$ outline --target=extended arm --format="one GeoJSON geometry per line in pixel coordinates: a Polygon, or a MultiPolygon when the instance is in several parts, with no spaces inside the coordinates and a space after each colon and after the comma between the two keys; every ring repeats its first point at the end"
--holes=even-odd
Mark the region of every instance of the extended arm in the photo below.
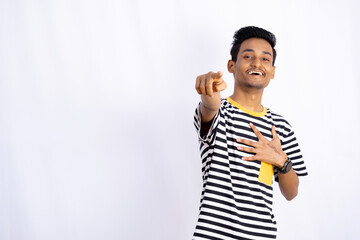
{"type": "Polygon", "coordinates": [[[195,89],[201,96],[200,112],[202,121],[201,132],[202,135],[207,133],[211,124],[211,120],[213,119],[221,105],[221,98],[220,91],[224,90],[227,86],[222,77],[222,72],[213,73],[215,72],[209,72],[209,73],[201,75],[196,78],[196,82],[195,89]]]}

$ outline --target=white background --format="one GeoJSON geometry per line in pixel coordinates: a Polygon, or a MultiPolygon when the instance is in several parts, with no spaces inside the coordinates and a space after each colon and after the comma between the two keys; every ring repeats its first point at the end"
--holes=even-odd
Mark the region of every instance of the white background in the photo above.
{"type": "Polygon", "coordinates": [[[278,222],[278,239],[359,239],[360,127],[359,85],[360,47],[359,2],[347,0],[337,1],[234,1],[126,0],[121,1],[71,0],[60,1],[0,0],[0,240],[64,240],[121,239],[174,240],[191,239],[197,218],[201,189],[201,166],[196,134],[192,123],[194,110],[200,99],[194,89],[195,76],[211,71],[223,70],[229,86],[222,96],[232,94],[233,78],[226,70],[233,33],[241,27],[252,25],[260,26],[276,34],[278,54],[276,76],[265,92],[263,104],[280,113],[288,119],[296,131],[310,175],[300,179],[299,196],[289,203],[282,197],[276,184],[274,209],[278,222]]]}

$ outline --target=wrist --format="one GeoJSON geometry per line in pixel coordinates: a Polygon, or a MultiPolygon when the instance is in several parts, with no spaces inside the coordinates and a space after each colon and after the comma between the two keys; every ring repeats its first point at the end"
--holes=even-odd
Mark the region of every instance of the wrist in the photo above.
{"type": "Polygon", "coordinates": [[[280,169],[284,167],[285,164],[288,160],[288,158],[286,154],[282,155],[282,156],[278,162],[279,163],[275,165],[276,167],[280,169]]]}
{"type": "Polygon", "coordinates": [[[290,159],[286,157],[286,160],[282,166],[277,168],[278,172],[282,174],[286,174],[286,173],[290,172],[291,168],[292,170],[292,165],[293,165],[290,159]]]}
{"type": "Polygon", "coordinates": [[[221,104],[221,99],[220,95],[217,99],[214,97],[206,96],[202,96],[201,103],[201,108],[202,108],[206,111],[216,111],[220,108],[221,104]]]}

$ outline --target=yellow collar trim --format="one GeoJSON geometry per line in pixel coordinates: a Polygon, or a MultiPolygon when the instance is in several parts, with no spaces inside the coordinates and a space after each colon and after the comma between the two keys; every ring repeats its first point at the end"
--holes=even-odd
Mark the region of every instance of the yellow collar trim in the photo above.
{"type": "Polygon", "coordinates": [[[256,112],[248,109],[242,106],[238,103],[233,100],[229,97],[225,99],[231,103],[231,104],[252,116],[259,117],[265,116],[267,112],[267,110],[264,106],[262,112],[256,112]]]}

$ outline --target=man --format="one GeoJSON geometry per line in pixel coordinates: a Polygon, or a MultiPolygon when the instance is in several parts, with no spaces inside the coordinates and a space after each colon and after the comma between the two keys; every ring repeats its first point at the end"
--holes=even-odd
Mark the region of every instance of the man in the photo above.
{"type": "Polygon", "coordinates": [[[307,173],[297,141],[291,126],[283,117],[262,106],[261,102],[264,89],[274,77],[276,53],[275,47],[276,39],[273,34],[261,28],[255,27],[243,27],[236,32],[231,50],[231,58],[228,62],[228,71],[234,75],[234,94],[223,100],[219,93],[227,87],[222,77],[222,72],[212,72],[196,77],[196,90],[201,96],[201,101],[195,112],[195,125],[199,136],[203,178],[203,187],[199,217],[193,239],[275,239],[277,230],[276,223],[272,210],[273,192],[272,181],[274,176],[279,185],[281,192],[287,200],[291,200],[297,195],[299,182],[298,176],[305,176],[307,173]]]}

